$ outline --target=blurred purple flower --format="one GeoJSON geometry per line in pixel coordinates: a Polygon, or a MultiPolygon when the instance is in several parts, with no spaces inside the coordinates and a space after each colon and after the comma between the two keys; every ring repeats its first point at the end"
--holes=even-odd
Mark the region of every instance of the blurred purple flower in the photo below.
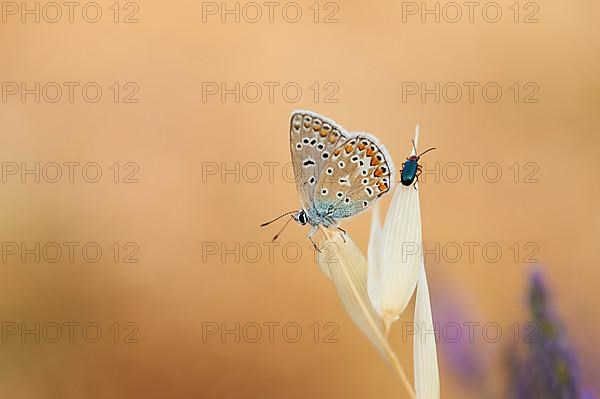
{"type": "Polygon", "coordinates": [[[529,306],[532,318],[537,330],[537,335],[526,343],[524,359],[520,359],[515,349],[509,356],[509,364],[511,368],[511,389],[514,397],[518,399],[579,399],[590,398],[589,394],[583,395],[579,387],[579,381],[578,370],[574,353],[568,344],[562,323],[553,311],[542,275],[538,270],[531,275],[529,293],[529,306]]]}
{"type": "MultiPolygon", "coordinates": [[[[564,327],[554,310],[550,296],[541,271],[534,271],[530,276],[527,302],[531,318],[523,346],[512,346],[507,353],[507,369],[509,374],[508,395],[503,395],[513,399],[595,399],[595,395],[590,391],[583,391],[581,387],[575,353],[568,343],[564,327]],[[531,331],[529,327],[537,329],[531,331]]],[[[470,341],[466,326],[467,320],[474,320],[467,301],[461,300],[460,294],[455,292],[449,293],[444,288],[432,289],[433,314],[441,357],[449,369],[457,375],[463,385],[478,393],[478,397],[496,397],[486,384],[486,356],[481,352],[485,349],[470,341]],[[444,326],[450,325],[463,326],[461,339],[456,339],[455,328],[446,337],[443,332],[444,326]]]]}
{"type": "Polygon", "coordinates": [[[595,396],[592,391],[586,391],[581,395],[581,399],[595,399],[595,396]]]}

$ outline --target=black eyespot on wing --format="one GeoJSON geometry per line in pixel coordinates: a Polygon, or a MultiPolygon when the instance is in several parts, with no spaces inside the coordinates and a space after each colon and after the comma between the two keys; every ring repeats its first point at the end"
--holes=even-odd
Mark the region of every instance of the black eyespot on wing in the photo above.
{"type": "Polygon", "coordinates": [[[329,157],[329,153],[327,152],[323,152],[322,154],[322,158],[325,159],[327,159],[329,157]]]}
{"type": "Polygon", "coordinates": [[[303,162],[303,166],[307,167],[310,166],[315,166],[316,164],[316,162],[315,161],[311,159],[308,159],[303,162]]]}

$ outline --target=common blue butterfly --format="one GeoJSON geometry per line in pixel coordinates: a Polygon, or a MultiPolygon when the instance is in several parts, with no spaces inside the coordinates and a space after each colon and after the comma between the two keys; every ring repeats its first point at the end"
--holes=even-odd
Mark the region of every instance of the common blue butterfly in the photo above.
{"type": "Polygon", "coordinates": [[[392,188],[395,181],[395,171],[391,157],[385,148],[373,135],[363,132],[348,133],[344,128],[333,121],[313,112],[304,110],[296,110],[291,114],[290,129],[290,149],[296,184],[302,209],[288,212],[269,222],[262,224],[265,226],[287,215],[293,215],[273,239],[274,241],[292,219],[301,225],[311,224],[312,228],[307,235],[318,251],[318,247],[312,238],[321,224],[324,228],[335,227],[345,233],[339,226],[339,219],[348,218],[364,210],[392,188]]]}

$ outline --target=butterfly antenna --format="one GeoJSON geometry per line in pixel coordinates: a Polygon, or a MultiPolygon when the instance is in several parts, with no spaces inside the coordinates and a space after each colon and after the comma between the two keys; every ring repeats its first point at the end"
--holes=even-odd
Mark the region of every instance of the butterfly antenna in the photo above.
{"type": "Polygon", "coordinates": [[[262,227],[263,227],[268,225],[274,222],[287,215],[297,212],[297,211],[294,210],[294,211],[287,212],[270,221],[264,223],[259,226],[262,227]]]}
{"type": "Polygon", "coordinates": [[[426,153],[432,150],[434,150],[437,148],[433,147],[431,148],[430,148],[420,154],[418,157],[419,158],[426,153]]]}
{"type": "Polygon", "coordinates": [[[272,238],[272,241],[276,241],[279,236],[287,226],[292,220],[292,218],[290,218],[284,225],[280,231],[272,238]]]}

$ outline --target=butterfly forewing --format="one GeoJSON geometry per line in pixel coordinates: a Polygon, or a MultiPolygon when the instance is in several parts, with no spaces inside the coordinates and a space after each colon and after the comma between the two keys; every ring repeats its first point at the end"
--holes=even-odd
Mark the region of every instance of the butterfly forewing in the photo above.
{"type": "Polygon", "coordinates": [[[334,149],[347,139],[348,135],[341,126],[337,125],[332,121],[317,114],[307,111],[296,111],[291,115],[290,128],[290,150],[296,183],[301,202],[304,209],[314,209],[315,189],[325,166],[333,156],[334,149]]]}
{"type": "Polygon", "coordinates": [[[352,216],[364,210],[381,196],[389,191],[394,181],[394,168],[391,158],[383,146],[378,143],[376,138],[366,133],[357,133],[346,139],[333,149],[332,155],[324,167],[320,178],[317,183],[314,194],[314,202],[315,208],[320,215],[328,216],[335,219],[352,216]]]}

